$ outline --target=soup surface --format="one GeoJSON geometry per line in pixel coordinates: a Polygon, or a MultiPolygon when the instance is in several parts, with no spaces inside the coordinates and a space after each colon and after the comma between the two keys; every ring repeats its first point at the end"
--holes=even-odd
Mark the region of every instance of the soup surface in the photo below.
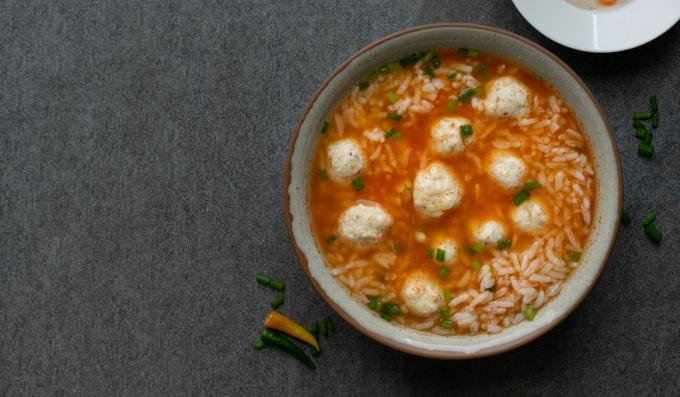
{"type": "Polygon", "coordinates": [[[390,64],[369,75],[340,100],[324,122],[313,161],[308,198],[313,231],[331,273],[359,300],[387,321],[438,334],[497,333],[514,324],[533,319],[550,298],[558,294],[570,271],[578,265],[590,234],[596,181],[588,142],[570,109],[553,89],[536,74],[502,58],[474,50],[460,49],[416,53],[390,64]]]}

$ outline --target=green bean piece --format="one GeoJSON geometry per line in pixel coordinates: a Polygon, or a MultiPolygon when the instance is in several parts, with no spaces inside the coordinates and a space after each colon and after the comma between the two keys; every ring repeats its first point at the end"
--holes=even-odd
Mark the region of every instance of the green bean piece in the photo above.
{"type": "Polygon", "coordinates": [[[529,198],[530,194],[527,190],[523,190],[514,196],[512,200],[515,205],[518,206],[527,199],[529,198]]]}
{"type": "Polygon", "coordinates": [[[632,221],[632,220],[629,214],[624,210],[622,210],[621,215],[621,222],[622,224],[627,226],[628,224],[629,226],[632,221]]]}
{"type": "Polygon", "coordinates": [[[639,155],[645,157],[650,158],[654,155],[654,150],[653,146],[650,145],[643,142],[643,143],[639,144],[638,149],[638,153],[639,155]]]}
{"type": "Polygon", "coordinates": [[[643,126],[635,129],[635,137],[639,139],[644,140],[647,136],[649,133],[647,129],[643,126]]]}
{"type": "Polygon", "coordinates": [[[656,217],[656,214],[653,212],[649,214],[643,219],[642,226],[647,226],[655,221],[656,217]]]}
{"type": "Polygon", "coordinates": [[[254,346],[256,350],[260,350],[265,347],[265,343],[260,339],[259,339],[255,342],[254,346]]]}
{"type": "Polygon", "coordinates": [[[652,118],[652,112],[644,111],[640,111],[642,112],[634,112],[632,117],[634,121],[635,120],[648,120],[652,118]]]}
{"type": "Polygon", "coordinates": [[[644,226],[644,229],[645,233],[650,239],[653,243],[658,244],[661,240],[663,236],[662,232],[653,224],[655,223],[651,223],[646,226],[644,226]]]}
{"type": "Polygon", "coordinates": [[[257,282],[263,285],[268,286],[270,285],[271,280],[266,276],[262,274],[256,274],[256,278],[257,282]]]}
{"type": "Polygon", "coordinates": [[[273,288],[279,291],[283,291],[285,290],[285,286],[282,281],[274,279],[271,279],[269,285],[273,288]]]}
{"type": "Polygon", "coordinates": [[[272,299],[271,305],[272,309],[276,310],[279,307],[284,303],[284,296],[282,295],[278,295],[272,299]]]}
{"type": "Polygon", "coordinates": [[[300,361],[309,368],[314,369],[315,366],[312,360],[307,356],[303,350],[279,332],[269,329],[265,329],[262,334],[261,339],[264,343],[264,344],[276,347],[288,353],[300,361]]]}
{"type": "Polygon", "coordinates": [[[465,88],[461,93],[458,98],[461,101],[466,102],[468,101],[474,96],[475,92],[473,88],[465,88]]]}

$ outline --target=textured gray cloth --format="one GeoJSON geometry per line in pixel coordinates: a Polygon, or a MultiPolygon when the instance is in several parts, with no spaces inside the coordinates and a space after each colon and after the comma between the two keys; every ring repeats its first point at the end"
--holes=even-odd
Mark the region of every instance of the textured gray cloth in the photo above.
{"type": "Polygon", "coordinates": [[[653,43],[621,54],[597,55],[568,50],[546,39],[525,22],[509,1],[317,2],[300,1],[142,1],[135,4],[113,1],[25,1],[3,1],[0,16],[0,395],[586,395],[678,395],[680,366],[680,269],[676,246],[680,235],[680,149],[679,112],[680,28],[676,27],[653,43]],[[554,51],[583,77],[612,118],[623,159],[626,205],[635,223],[621,230],[614,254],[601,279],[584,303],[559,326],[533,343],[500,356],[468,362],[440,362],[409,356],[372,342],[333,315],[339,332],[327,340],[313,372],[281,352],[252,350],[274,292],[256,284],[254,274],[261,270],[287,282],[285,312],[306,324],[332,312],[314,292],[300,268],[287,235],[283,212],[283,172],[289,139],[299,115],[317,87],[351,53],[386,34],[419,24],[452,21],[476,22],[504,28],[530,38],[554,51]],[[652,160],[638,158],[629,113],[646,108],[650,94],[659,95],[662,126],[654,133],[657,152],[652,160]],[[638,225],[647,211],[658,212],[657,225],[667,234],[660,246],[652,246],[638,225]]]}

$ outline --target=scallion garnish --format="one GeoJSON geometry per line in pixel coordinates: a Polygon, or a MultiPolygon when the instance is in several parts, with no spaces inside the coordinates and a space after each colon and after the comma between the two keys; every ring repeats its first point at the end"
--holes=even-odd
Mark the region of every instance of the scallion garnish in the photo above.
{"type": "Polygon", "coordinates": [[[470,250],[474,253],[480,253],[484,251],[485,247],[484,243],[480,242],[477,242],[471,246],[470,250]]]}
{"type": "Polygon", "coordinates": [[[446,266],[441,266],[439,270],[438,271],[438,276],[441,280],[445,280],[448,277],[449,273],[449,268],[446,266]]]}
{"type": "Polygon", "coordinates": [[[364,184],[363,180],[359,177],[356,178],[351,181],[353,182],[351,182],[356,191],[359,191],[363,189],[364,188],[364,184]]]}
{"type": "Polygon", "coordinates": [[[461,93],[458,98],[461,101],[466,102],[470,100],[474,95],[475,93],[473,88],[465,88],[461,93]]]}
{"type": "Polygon", "coordinates": [[[378,71],[372,71],[369,75],[367,79],[369,80],[367,81],[374,81],[378,76],[378,71]]]}
{"type": "Polygon", "coordinates": [[[328,121],[324,121],[322,124],[320,131],[322,134],[327,132],[329,128],[330,125],[328,121]]]}
{"type": "Polygon", "coordinates": [[[474,260],[473,262],[472,260],[471,266],[474,270],[479,271],[481,269],[482,265],[478,260],[474,260]]]}
{"type": "Polygon", "coordinates": [[[439,58],[435,54],[430,61],[431,64],[434,69],[438,68],[441,64],[441,62],[439,58]]]}
{"type": "Polygon", "coordinates": [[[571,262],[577,262],[581,260],[581,256],[582,256],[581,252],[573,251],[568,251],[568,257],[571,262]]]}
{"type": "Polygon", "coordinates": [[[424,61],[427,62],[431,60],[435,55],[432,51],[428,51],[423,58],[424,61]]]}
{"type": "Polygon", "coordinates": [[[643,226],[647,226],[655,221],[656,217],[656,214],[652,212],[653,213],[648,214],[643,220],[642,224],[643,226]]]}
{"type": "Polygon", "coordinates": [[[394,121],[400,121],[402,117],[401,115],[394,113],[388,112],[387,114],[387,118],[394,121]]]}
{"type": "Polygon", "coordinates": [[[447,308],[444,308],[439,311],[440,320],[443,320],[441,321],[449,320],[451,316],[450,310],[447,308]]]}
{"type": "Polygon", "coordinates": [[[325,169],[321,169],[319,172],[319,176],[322,181],[328,180],[329,178],[326,170],[325,169]]]}
{"type": "Polygon", "coordinates": [[[449,79],[453,79],[458,75],[454,72],[450,72],[448,73],[447,74],[447,78],[449,79]]]}
{"type": "Polygon", "coordinates": [[[467,51],[467,55],[470,57],[477,57],[479,55],[479,51],[475,49],[470,49],[467,51]]]}
{"type": "Polygon", "coordinates": [[[444,262],[446,254],[445,250],[438,248],[436,250],[436,260],[440,262],[444,262]]]}
{"type": "Polygon", "coordinates": [[[484,88],[483,86],[480,86],[473,88],[473,92],[475,96],[483,96],[485,92],[484,88]]]}
{"type": "Polygon", "coordinates": [[[393,62],[388,64],[387,63],[386,67],[390,72],[394,72],[400,69],[401,67],[400,63],[398,62],[393,62]]]}
{"type": "Polygon", "coordinates": [[[326,241],[328,245],[329,245],[336,241],[337,240],[337,236],[334,234],[333,234],[328,237],[327,237],[326,241]]]}
{"type": "Polygon", "coordinates": [[[388,100],[393,103],[397,101],[398,97],[396,93],[390,91],[389,93],[388,91],[387,98],[388,100]]]}
{"type": "Polygon", "coordinates": [[[503,239],[505,240],[501,240],[497,245],[497,248],[500,250],[504,250],[510,248],[511,246],[511,240],[507,239],[503,239]]]}
{"type": "Polygon", "coordinates": [[[639,144],[638,149],[638,154],[641,156],[645,157],[650,158],[653,156],[654,152],[654,147],[649,144],[643,142],[639,144]]]}
{"type": "Polygon", "coordinates": [[[460,126],[460,132],[462,136],[467,137],[471,136],[473,133],[473,129],[471,125],[467,124],[465,125],[460,126]]]}
{"type": "Polygon", "coordinates": [[[541,185],[539,181],[535,180],[528,183],[524,186],[524,190],[529,191],[534,190],[540,187],[541,187],[541,185]]]}
{"type": "Polygon", "coordinates": [[[446,289],[445,291],[444,289],[443,296],[446,303],[447,301],[447,303],[453,299],[453,294],[450,290],[446,289]]]}
{"type": "Polygon", "coordinates": [[[530,195],[529,191],[525,190],[522,190],[522,191],[515,195],[512,200],[515,205],[518,206],[527,199],[528,199],[530,195]]]}
{"type": "Polygon", "coordinates": [[[652,118],[652,112],[646,111],[642,111],[640,112],[634,112],[632,117],[634,121],[635,120],[648,120],[652,118]]]}
{"type": "Polygon", "coordinates": [[[448,110],[453,113],[454,112],[455,112],[457,108],[459,103],[458,100],[454,99],[449,99],[448,104],[448,110]]]}
{"type": "Polygon", "coordinates": [[[384,136],[395,140],[400,138],[401,137],[401,133],[393,128],[389,128],[384,134],[384,136]]]}
{"type": "Polygon", "coordinates": [[[537,312],[537,309],[531,306],[528,306],[523,312],[525,319],[532,321],[534,318],[537,312]]]}
{"type": "Polygon", "coordinates": [[[624,210],[622,210],[621,215],[621,222],[622,224],[627,226],[628,224],[629,226],[632,221],[632,220],[629,214],[624,210]]]}
{"type": "Polygon", "coordinates": [[[433,69],[431,67],[427,67],[423,69],[423,71],[424,73],[431,78],[434,78],[435,76],[433,69]]]}

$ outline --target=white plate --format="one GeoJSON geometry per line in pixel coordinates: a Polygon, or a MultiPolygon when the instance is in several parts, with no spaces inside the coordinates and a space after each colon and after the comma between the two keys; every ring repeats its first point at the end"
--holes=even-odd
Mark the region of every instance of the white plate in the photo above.
{"type": "Polygon", "coordinates": [[[565,46],[582,51],[603,53],[627,50],[644,44],[658,37],[672,27],[680,18],[680,0],[618,0],[621,4],[594,10],[578,7],[570,1],[583,2],[589,0],[513,0],[515,6],[527,21],[547,37],[565,46]]]}

